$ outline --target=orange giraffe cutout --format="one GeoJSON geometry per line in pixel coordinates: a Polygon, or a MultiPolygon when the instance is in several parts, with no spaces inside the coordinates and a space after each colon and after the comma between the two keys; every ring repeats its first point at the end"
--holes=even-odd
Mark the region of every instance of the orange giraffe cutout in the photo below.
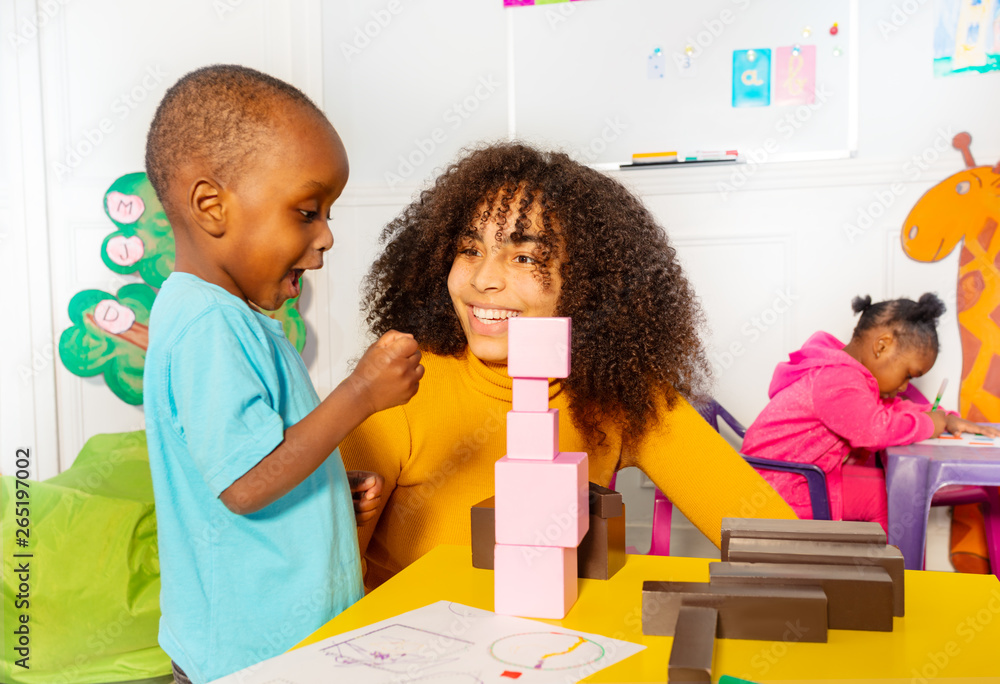
{"type": "Polygon", "coordinates": [[[936,185],[920,198],[905,220],[901,234],[902,249],[912,260],[934,262],[945,258],[960,242],[964,242],[960,253],[956,306],[963,357],[960,392],[960,414],[967,419],[978,422],[1000,422],[1000,280],[1000,233],[997,229],[1000,218],[1000,165],[976,167],[970,148],[972,136],[963,132],[954,137],[953,146],[961,151],[967,168],[936,185]]]}

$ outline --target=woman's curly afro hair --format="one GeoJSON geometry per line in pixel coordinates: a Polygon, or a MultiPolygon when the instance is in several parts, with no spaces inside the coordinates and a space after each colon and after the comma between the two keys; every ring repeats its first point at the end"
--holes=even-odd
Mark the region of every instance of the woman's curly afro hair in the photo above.
{"type": "Polygon", "coordinates": [[[441,355],[461,356],[467,344],[448,290],[447,279],[462,236],[477,231],[494,215],[501,227],[513,216],[512,232],[522,232],[533,224],[527,214],[536,216],[538,276],[549,287],[549,268],[558,268],[563,281],[555,315],[573,318],[572,375],[563,382],[575,424],[590,438],[603,441],[602,423],[618,422],[624,443],[636,443],[656,419],[658,401],[672,409],[678,397],[699,395],[710,371],[699,335],[703,317],[691,287],[664,232],[641,202],[618,182],[559,153],[541,151],[521,143],[499,143],[473,151],[453,165],[382,231],[384,249],[364,281],[364,300],[368,323],[375,336],[394,328],[413,334],[424,350],[441,355]]]}

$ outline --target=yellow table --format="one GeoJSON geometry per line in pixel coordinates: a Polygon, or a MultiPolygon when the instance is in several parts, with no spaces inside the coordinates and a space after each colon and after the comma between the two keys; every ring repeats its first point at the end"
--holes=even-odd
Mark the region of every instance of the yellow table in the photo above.
{"type": "MultiPolygon", "coordinates": [[[[882,682],[1000,684],[1000,583],[994,575],[970,575],[906,570],[906,617],[894,619],[893,633],[830,630],[828,643],[794,643],[717,639],[714,676],[726,674],[759,682],[814,682],[849,681],[859,684],[882,682]]],[[[586,682],[665,682],[672,637],[643,636],[641,628],[641,587],[644,580],[708,581],[708,559],[630,555],[625,566],[609,581],[581,580],[578,601],[565,619],[547,623],[643,644],[646,650],[587,678],[586,682]]],[[[304,640],[299,647],[444,599],[488,610],[493,610],[493,571],[473,569],[469,546],[439,546],[304,640]]]]}

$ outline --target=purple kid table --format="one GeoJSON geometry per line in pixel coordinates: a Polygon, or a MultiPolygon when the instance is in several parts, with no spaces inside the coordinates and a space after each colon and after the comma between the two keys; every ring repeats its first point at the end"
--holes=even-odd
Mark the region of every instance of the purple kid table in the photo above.
{"type": "Polygon", "coordinates": [[[886,450],[886,480],[888,499],[888,543],[899,547],[904,557],[906,569],[919,570],[923,567],[928,516],[932,500],[937,504],[955,504],[982,501],[987,502],[986,523],[987,541],[994,574],[1000,573],[1000,502],[996,488],[1000,483],[1000,448],[917,444],[893,447],[886,450]],[[985,487],[985,490],[974,489],[951,493],[944,492],[935,497],[939,489],[951,485],[972,485],[985,487]]]}

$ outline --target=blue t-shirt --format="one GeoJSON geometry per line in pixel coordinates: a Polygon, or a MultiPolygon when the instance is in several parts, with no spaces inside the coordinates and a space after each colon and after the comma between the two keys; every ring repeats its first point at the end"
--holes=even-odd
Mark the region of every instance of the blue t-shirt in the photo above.
{"type": "Polygon", "coordinates": [[[155,497],[162,583],[159,644],[196,684],[203,684],[283,652],[364,596],[355,519],[346,472],[338,450],[291,492],[258,512],[243,516],[231,513],[218,496],[282,443],[285,429],[302,419],[320,403],[301,358],[285,336],[281,323],[251,310],[241,299],[190,274],[174,272],[163,284],[152,309],[144,375],[144,408],[155,497]]]}

